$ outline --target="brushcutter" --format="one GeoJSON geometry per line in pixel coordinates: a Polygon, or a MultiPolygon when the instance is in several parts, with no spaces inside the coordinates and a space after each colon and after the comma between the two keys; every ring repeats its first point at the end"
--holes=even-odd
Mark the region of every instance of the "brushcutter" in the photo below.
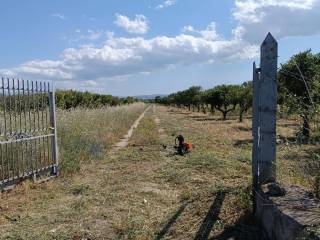
{"type": "MultiPolygon", "coordinates": [[[[184,137],[182,135],[178,135],[175,139],[175,146],[174,144],[173,148],[176,149],[178,154],[182,156],[183,155],[190,152],[191,151],[193,147],[192,143],[185,142],[184,137]]],[[[164,149],[165,149],[168,147],[165,145],[163,145],[164,149]]]]}
{"type": "MultiPolygon", "coordinates": [[[[194,147],[195,146],[191,143],[187,142],[186,143],[183,136],[182,135],[178,135],[175,139],[174,145],[170,145],[162,144],[163,149],[165,149],[165,150],[171,147],[177,151],[177,155],[178,154],[182,156],[187,153],[191,152],[191,151],[194,147]]],[[[140,150],[143,150],[145,146],[159,146],[157,145],[140,145],[134,144],[131,146],[136,147],[140,147],[140,150]]]]}

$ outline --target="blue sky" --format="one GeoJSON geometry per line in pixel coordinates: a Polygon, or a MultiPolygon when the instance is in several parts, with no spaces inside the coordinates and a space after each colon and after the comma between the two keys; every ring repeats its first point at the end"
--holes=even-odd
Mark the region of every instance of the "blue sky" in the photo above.
{"type": "Polygon", "coordinates": [[[26,1],[10,0],[2,0],[0,6],[2,19],[0,26],[2,35],[0,39],[0,75],[34,80],[43,79],[50,79],[54,81],[57,88],[70,88],[124,96],[129,95],[169,93],[195,85],[200,85],[206,89],[222,83],[239,83],[250,80],[253,60],[259,61],[259,45],[270,30],[279,42],[279,62],[285,62],[292,54],[311,48],[316,52],[320,51],[320,0],[176,0],[54,0],[30,0],[26,1]]]}

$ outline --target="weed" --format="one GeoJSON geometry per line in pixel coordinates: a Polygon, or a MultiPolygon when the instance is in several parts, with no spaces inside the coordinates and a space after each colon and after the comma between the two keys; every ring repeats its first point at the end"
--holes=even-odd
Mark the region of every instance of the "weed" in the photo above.
{"type": "Polygon", "coordinates": [[[85,200],[83,198],[79,198],[81,199],[77,199],[71,206],[73,210],[74,209],[77,213],[78,212],[82,211],[87,208],[87,204],[85,200]]]}
{"type": "Polygon", "coordinates": [[[312,157],[302,165],[302,169],[303,173],[308,180],[312,188],[313,192],[317,198],[320,198],[320,155],[316,154],[312,154],[312,157]]]}
{"type": "Polygon", "coordinates": [[[106,152],[117,139],[124,135],[133,122],[143,110],[146,107],[142,104],[132,104],[134,105],[96,109],[76,109],[68,111],[58,111],[58,134],[60,155],[61,169],[63,174],[74,173],[79,171],[82,163],[86,163],[95,160],[101,160],[106,152]]]}
{"type": "Polygon", "coordinates": [[[71,193],[75,195],[82,195],[86,193],[88,193],[86,192],[90,189],[89,185],[83,184],[76,186],[71,189],[71,193]]]}

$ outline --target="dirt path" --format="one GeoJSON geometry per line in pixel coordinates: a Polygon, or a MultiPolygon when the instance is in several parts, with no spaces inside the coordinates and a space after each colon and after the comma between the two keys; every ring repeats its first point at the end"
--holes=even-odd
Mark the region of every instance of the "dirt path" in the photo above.
{"type": "Polygon", "coordinates": [[[127,146],[128,146],[129,141],[133,133],[134,129],[138,127],[140,122],[144,118],[145,114],[152,106],[149,106],[139,117],[130,128],[128,132],[119,142],[115,144],[115,148],[114,150],[115,152],[127,146]]]}

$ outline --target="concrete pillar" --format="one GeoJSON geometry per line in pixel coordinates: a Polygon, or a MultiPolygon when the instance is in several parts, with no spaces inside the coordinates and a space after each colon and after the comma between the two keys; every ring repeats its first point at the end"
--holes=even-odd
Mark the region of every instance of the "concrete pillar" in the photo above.
{"type": "Polygon", "coordinates": [[[261,46],[261,61],[259,87],[259,106],[258,119],[259,123],[258,130],[258,180],[259,184],[275,181],[276,179],[276,123],[277,101],[277,68],[278,48],[278,44],[271,34],[269,33],[261,46]]]}
{"type": "Polygon", "coordinates": [[[253,103],[252,112],[253,116],[252,121],[252,134],[253,138],[252,159],[252,171],[253,185],[255,188],[258,184],[258,164],[259,160],[258,153],[258,137],[259,117],[259,73],[257,67],[256,69],[256,64],[254,61],[253,66],[253,103]]]}

